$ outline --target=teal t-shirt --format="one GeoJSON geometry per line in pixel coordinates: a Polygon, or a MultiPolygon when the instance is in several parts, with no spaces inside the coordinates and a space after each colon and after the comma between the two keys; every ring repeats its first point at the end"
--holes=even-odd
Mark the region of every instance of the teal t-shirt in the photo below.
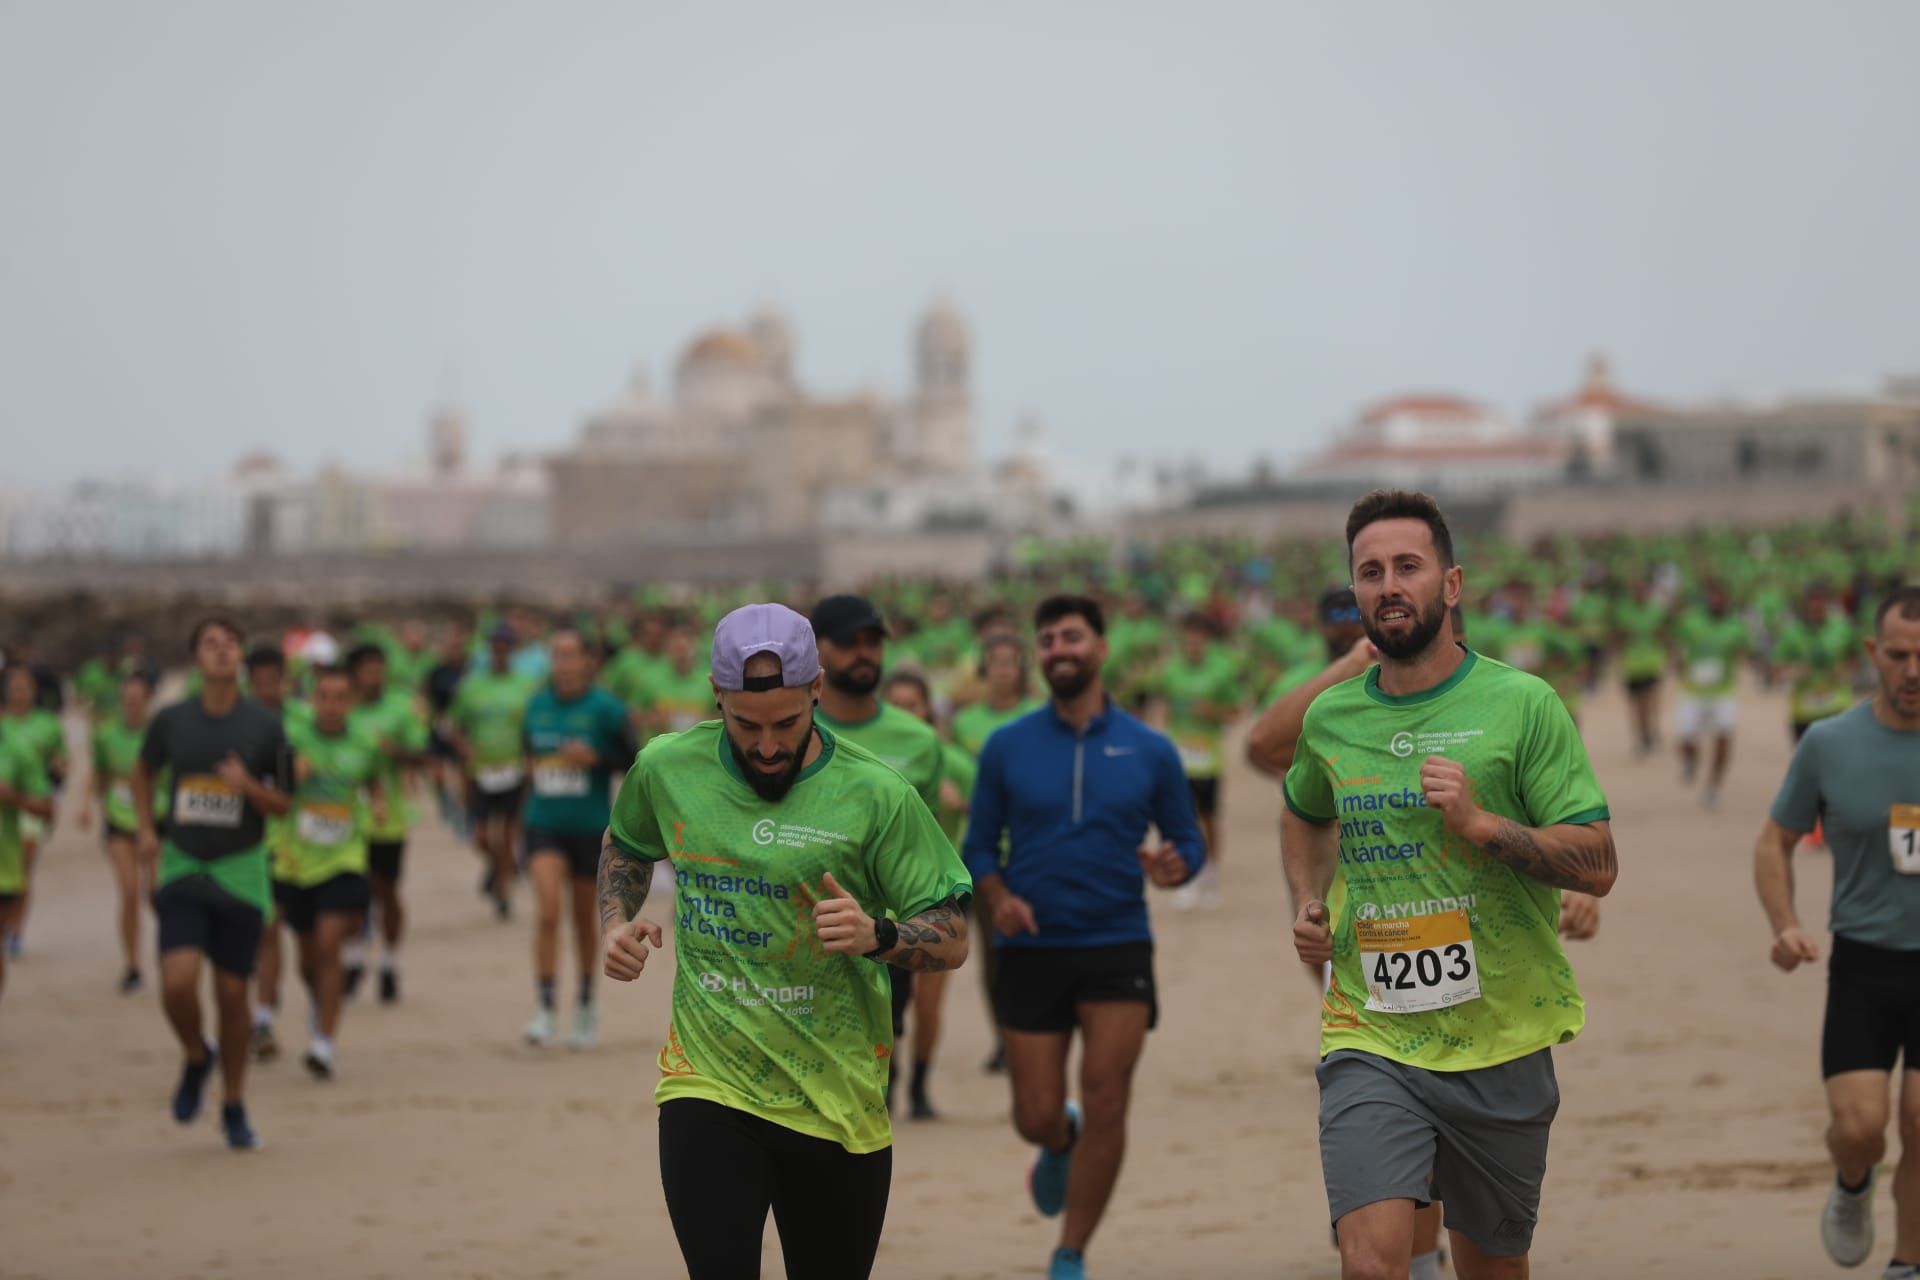
{"type": "Polygon", "coordinates": [[[1920,951],[1913,923],[1920,918],[1920,733],[1899,731],[1880,723],[1869,700],[1811,725],[1798,746],[1770,812],[1774,821],[1796,833],[1809,833],[1819,824],[1833,856],[1834,884],[1830,912],[1831,932],[1856,941],[1893,950],[1920,951]]]}
{"type": "Polygon", "coordinates": [[[600,834],[608,825],[615,773],[632,758],[632,737],[626,708],[620,699],[604,688],[592,686],[580,697],[563,701],[548,683],[528,703],[525,725],[526,747],[531,763],[531,791],[525,813],[526,827],[569,834],[600,834]],[[591,766],[578,765],[561,753],[569,741],[582,742],[597,758],[591,766]]]}
{"type": "Polygon", "coordinates": [[[907,919],[951,897],[971,894],[971,878],[931,812],[896,770],[827,729],[819,729],[822,750],[780,801],[763,801],[740,774],[719,720],[653,739],[636,759],[615,800],[609,832],[617,850],[646,861],[672,860],[676,881],[672,1018],[658,1061],[662,1076],[655,1099],[702,1098],[865,1154],[892,1143],[885,1089],[893,1043],[889,977],[882,963],[823,950],[811,917],[826,871],[869,912],[907,919]]]}
{"type": "Polygon", "coordinates": [[[1607,805],[1574,724],[1562,701],[1544,681],[1468,651],[1459,669],[1438,687],[1397,697],[1379,689],[1379,666],[1323,692],[1310,707],[1284,792],[1288,808],[1310,823],[1339,826],[1338,874],[1346,894],[1333,916],[1334,972],[1323,1003],[1322,1054],[1353,1048],[1424,1069],[1458,1071],[1494,1066],[1574,1038],[1584,1024],[1584,1004],[1558,936],[1560,890],[1521,874],[1446,828],[1440,814],[1428,806],[1419,778],[1424,761],[1435,754],[1462,763],[1481,809],[1533,828],[1606,820],[1607,805]]]}

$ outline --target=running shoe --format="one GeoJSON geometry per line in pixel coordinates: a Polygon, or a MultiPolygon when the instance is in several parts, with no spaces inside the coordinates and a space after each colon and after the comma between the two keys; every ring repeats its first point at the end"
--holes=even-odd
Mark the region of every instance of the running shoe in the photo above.
{"type": "Polygon", "coordinates": [[[22,936],[16,932],[8,936],[6,943],[6,951],[9,959],[18,960],[22,958],[24,951],[24,945],[22,936]]]}
{"type": "Polygon", "coordinates": [[[1903,1263],[1890,1263],[1882,1274],[1881,1280],[1920,1280],[1920,1266],[1903,1263]]]}
{"type": "Polygon", "coordinates": [[[325,1081],[333,1079],[335,1072],[335,1057],[331,1044],[326,1042],[316,1042],[311,1044],[303,1059],[303,1063],[310,1074],[317,1080],[325,1081]]]}
{"type": "Polygon", "coordinates": [[[1717,810],[1720,806],[1720,794],[1716,788],[1709,787],[1704,790],[1702,798],[1703,807],[1710,811],[1717,810]]]}
{"type": "Polygon", "coordinates": [[[599,1019],[597,1005],[592,1003],[577,1005],[566,1047],[573,1051],[585,1051],[593,1049],[598,1044],[599,1019]]]}
{"type": "Polygon", "coordinates": [[[1045,1217],[1058,1216],[1065,1206],[1072,1150],[1080,1132],[1082,1116],[1079,1104],[1068,1100],[1066,1107],[1069,1135],[1066,1149],[1057,1153],[1041,1148],[1029,1171],[1029,1190],[1037,1211],[1045,1217]]]}
{"type": "Polygon", "coordinates": [[[910,1119],[918,1121],[930,1121],[939,1119],[939,1114],[926,1096],[922,1095],[913,1097],[910,1102],[910,1119]]]}
{"type": "Polygon", "coordinates": [[[143,986],[143,979],[139,970],[130,968],[123,975],[118,988],[121,995],[133,995],[139,993],[143,986]]]}
{"type": "Polygon", "coordinates": [[[364,964],[354,964],[346,967],[344,971],[342,994],[342,998],[348,1000],[354,999],[361,984],[364,979],[366,970],[364,964]]]}
{"type": "Polygon", "coordinates": [[[1063,1247],[1056,1249],[1050,1261],[1048,1272],[1048,1280],[1086,1280],[1087,1275],[1083,1254],[1079,1251],[1063,1247]]]}
{"type": "Polygon", "coordinates": [[[221,1120],[224,1135],[229,1149],[236,1151],[258,1150],[263,1144],[249,1123],[243,1103],[228,1103],[223,1106],[221,1120]]]}
{"type": "Polygon", "coordinates": [[[993,1074],[1003,1073],[1007,1070],[1004,1046],[1003,1044],[996,1044],[994,1051],[983,1065],[983,1069],[986,1073],[993,1074]]]}
{"type": "Polygon", "coordinates": [[[504,894],[500,894],[494,897],[494,907],[496,918],[503,923],[511,919],[511,910],[509,898],[504,894]]]}
{"type": "Polygon", "coordinates": [[[397,969],[382,969],[379,980],[379,999],[382,1004],[395,1005],[399,999],[399,987],[397,969]]]}
{"type": "Polygon", "coordinates": [[[551,1046],[558,1034],[557,1020],[553,1009],[542,1008],[537,1010],[524,1029],[523,1036],[528,1044],[543,1048],[551,1046]]]}
{"type": "Polygon", "coordinates": [[[273,1025],[267,1022],[259,1022],[254,1025],[250,1046],[251,1055],[255,1061],[263,1063],[272,1062],[278,1058],[279,1048],[273,1025]]]}
{"type": "Polygon", "coordinates": [[[206,1083],[218,1059],[217,1049],[208,1040],[205,1044],[205,1056],[199,1064],[188,1062],[183,1065],[181,1077],[172,1101],[172,1113],[177,1122],[183,1125],[191,1124],[200,1112],[206,1083]]]}
{"type": "Polygon", "coordinates": [[[1874,1241],[1872,1207],[1877,1171],[1869,1171],[1867,1185],[1857,1192],[1849,1192],[1835,1178],[1821,1220],[1821,1239],[1828,1255],[1837,1265],[1854,1268],[1864,1262],[1872,1250],[1874,1241]]]}

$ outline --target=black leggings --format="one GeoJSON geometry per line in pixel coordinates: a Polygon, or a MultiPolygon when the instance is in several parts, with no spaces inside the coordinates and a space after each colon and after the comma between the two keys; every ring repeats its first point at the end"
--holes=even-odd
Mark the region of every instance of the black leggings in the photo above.
{"type": "Polygon", "coordinates": [[[863,1280],[870,1275],[884,1221],[891,1177],[891,1147],[866,1155],[853,1155],[834,1142],[801,1134],[747,1113],[709,1101],[683,1098],[662,1103],[659,1113],[661,1177],[670,1218],[691,1280],[758,1280],[761,1274],[761,1246],[768,1209],[774,1215],[789,1280],[863,1280]]]}

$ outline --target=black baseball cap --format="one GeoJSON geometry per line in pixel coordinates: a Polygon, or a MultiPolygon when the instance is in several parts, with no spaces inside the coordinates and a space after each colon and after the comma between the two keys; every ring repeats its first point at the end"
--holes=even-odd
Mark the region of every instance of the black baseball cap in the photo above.
{"type": "Polygon", "coordinates": [[[826,597],[816,604],[810,616],[810,623],[817,638],[839,644],[851,643],[863,630],[877,630],[883,637],[891,635],[882,615],[871,601],[861,596],[844,594],[826,597]]]}

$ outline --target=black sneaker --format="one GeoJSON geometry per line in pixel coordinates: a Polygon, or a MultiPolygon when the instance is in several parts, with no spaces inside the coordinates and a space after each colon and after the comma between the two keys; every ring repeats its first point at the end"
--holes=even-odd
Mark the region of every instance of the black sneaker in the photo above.
{"type": "Polygon", "coordinates": [[[359,987],[365,976],[365,965],[351,965],[344,970],[342,993],[343,999],[353,999],[356,995],[359,987]]]}
{"type": "Polygon", "coordinates": [[[262,1144],[258,1136],[249,1124],[243,1103],[228,1103],[223,1106],[221,1121],[227,1144],[231,1150],[239,1151],[258,1150],[262,1144]]]}
{"type": "Polygon", "coordinates": [[[205,1058],[199,1064],[188,1062],[183,1065],[181,1077],[172,1101],[172,1113],[177,1122],[183,1125],[191,1124],[197,1117],[201,1109],[205,1085],[218,1059],[217,1051],[211,1042],[205,1042],[205,1058]]]}
{"type": "Polygon", "coordinates": [[[118,991],[123,995],[133,995],[139,993],[143,986],[143,979],[139,970],[130,968],[124,974],[119,984],[118,991]]]}
{"type": "Polygon", "coordinates": [[[397,971],[389,969],[383,969],[380,974],[379,983],[379,999],[382,1004],[392,1005],[397,1003],[399,999],[399,987],[397,971]]]}
{"type": "Polygon", "coordinates": [[[1006,1072],[1006,1062],[1004,1046],[997,1044],[993,1053],[983,1065],[983,1070],[990,1074],[997,1074],[1006,1072]]]}
{"type": "Polygon", "coordinates": [[[511,918],[511,911],[510,902],[507,896],[503,894],[496,896],[494,900],[495,914],[497,919],[502,922],[508,922],[511,918]]]}
{"type": "Polygon", "coordinates": [[[250,1046],[251,1057],[257,1062],[266,1063],[277,1060],[279,1049],[274,1029],[271,1023],[258,1023],[254,1025],[250,1046]]]}
{"type": "Polygon", "coordinates": [[[923,1095],[912,1097],[910,1107],[910,1119],[917,1121],[929,1121],[939,1119],[939,1114],[928,1098],[923,1095]]]}

